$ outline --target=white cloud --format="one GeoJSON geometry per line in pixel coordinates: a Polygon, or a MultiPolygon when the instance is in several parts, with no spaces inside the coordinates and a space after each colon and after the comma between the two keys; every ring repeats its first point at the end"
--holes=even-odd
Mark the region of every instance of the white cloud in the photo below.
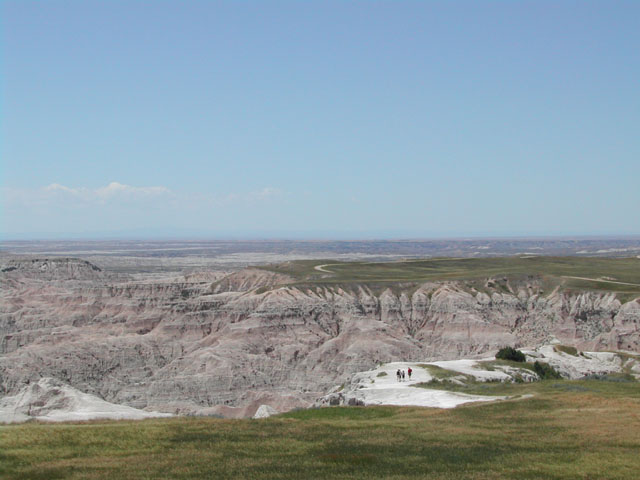
{"type": "Polygon", "coordinates": [[[55,183],[43,188],[45,192],[58,192],[67,193],[71,194],[76,195],[80,192],[78,191],[80,190],[71,188],[55,183]]]}
{"type": "Polygon", "coordinates": [[[172,191],[166,187],[162,186],[152,186],[138,187],[124,184],[117,182],[111,182],[108,185],[94,189],[83,187],[74,188],[55,183],[49,185],[41,189],[41,193],[55,195],[65,195],[88,201],[105,201],[111,199],[135,199],[165,195],[173,195],[172,191]]]}
{"type": "Polygon", "coordinates": [[[263,189],[247,192],[234,192],[223,194],[208,193],[198,194],[192,194],[189,198],[193,204],[207,205],[215,207],[220,206],[233,206],[250,205],[259,202],[265,202],[274,200],[283,196],[284,192],[278,188],[270,187],[261,188],[263,189]]]}
{"type": "Polygon", "coordinates": [[[279,197],[284,193],[279,189],[271,187],[266,187],[258,191],[250,192],[247,196],[247,200],[266,200],[275,198],[279,197]]]}
{"type": "Polygon", "coordinates": [[[119,195],[151,196],[165,195],[172,195],[171,190],[163,186],[138,187],[117,183],[119,182],[111,182],[109,185],[96,189],[95,192],[99,198],[108,198],[119,195]]]}
{"type": "Polygon", "coordinates": [[[112,182],[103,186],[92,188],[55,183],[38,188],[22,188],[0,187],[0,219],[4,224],[5,233],[27,234],[31,232],[76,232],[89,231],[104,232],[130,229],[175,227],[217,230],[252,227],[262,225],[271,226],[279,210],[276,206],[284,208],[288,195],[276,187],[267,186],[250,191],[238,192],[210,192],[174,191],[164,186],[136,186],[112,182]]]}
{"type": "Polygon", "coordinates": [[[148,200],[160,201],[164,200],[166,205],[170,203],[175,205],[192,206],[227,206],[252,204],[274,200],[283,196],[282,190],[274,187],[265,187],[261,189],[249,192],[233,192],[220,194],[212,193],[177,193],[164,186],[133,186],[114,181],[104,186],[96,188],[78,187],[71,187],[57,183],[53,183],[45,187],[34,189],[25,189],[5,187],[1,188],[3,204],[15,207],[31,207],[39,205],[55,205],[96,206],[107,205],[111,203],[128,204],[144,203],[148,200]]]}

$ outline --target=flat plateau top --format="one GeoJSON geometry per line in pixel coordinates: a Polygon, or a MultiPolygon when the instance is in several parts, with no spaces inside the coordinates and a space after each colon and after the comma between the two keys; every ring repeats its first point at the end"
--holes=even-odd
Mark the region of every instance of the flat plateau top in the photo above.
{"type": "Polygon", "coordinates": [[[265,266],[261,268],[293,277],[298,284],[349,284],[353,283],[376,284],[421,283],[432,281],[468,281],[472,283],[491,278],[498,280],[525,280],[537,277],[548,283],[548,287],[552,288],[558,285],[568,288],[609,291],[632,294],[640,293],[640,257],[619,258],[587,257],[558,257],[522,255],[523,256],[487,258],[440,258],[386,262],[339,262],[328,260],[291,261],[281,264],[265,266]]]}

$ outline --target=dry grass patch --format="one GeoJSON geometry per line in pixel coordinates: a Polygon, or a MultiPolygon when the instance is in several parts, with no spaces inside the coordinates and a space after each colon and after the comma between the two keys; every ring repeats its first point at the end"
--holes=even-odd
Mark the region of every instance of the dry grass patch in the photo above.
{"type": "Polygon", "coordinates": [[[547,478],[564,479],[587,478],[635,478],[640,468],[640,389],[638,383],[594,381],[541,383],[510,386],[512,394],[534,393],[535,397],[525,400],[469,405],[450,410],[388,407],[343,407],[303,410],[263,420],[226,420],[206,418],[155,419],[138,422],[103,422],[57,425],[32,423],[0,428],[0,477],[4,479],[31,479],[68,478],[72,479],[231,478],[278,479],[301,478],[387,478],[476,479],[547,478]]]}
{"type": "Polygon", "coordinates": [[[571,346],[563,345],[555,345],[553,348],[555,352],[560,352],[573,356],[578,356],[579,352],[578,351],[575,347],[571,346]]]}

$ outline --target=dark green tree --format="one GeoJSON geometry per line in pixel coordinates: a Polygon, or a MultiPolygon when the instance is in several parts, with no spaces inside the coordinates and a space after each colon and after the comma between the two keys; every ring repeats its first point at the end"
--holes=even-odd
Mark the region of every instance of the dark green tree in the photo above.
{"type": "Polygon", "coordinates": [[[541,380],[554,379],[558,379],[562,377],[557,370],[556,370],[550,365],[546,363],[542,363],[537,361],[534,364],[534,369],[536,373],[537,373],[541,380]]]}
{"type": "Polygon", "coordinates": [[[525,362],[526,360],[524,353],[511,347],[502,347],[496,355],[496,359],[509,360],[519,362],[525,362]]]}

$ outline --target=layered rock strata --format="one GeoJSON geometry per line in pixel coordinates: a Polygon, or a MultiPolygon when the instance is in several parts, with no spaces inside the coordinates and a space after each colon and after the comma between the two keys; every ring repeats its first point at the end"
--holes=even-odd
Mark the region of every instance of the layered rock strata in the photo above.
{"type": "Polygon", "coordinates": [[[533,277],[511,286],[509,292],[488,282],[481,293],[460,282],[441,282],[380,288],[364,285],[304,287],[289,285],[291,278],[252,268],[219,279],[202,274],[141,281],[111,277],[85,261],[67,259],[57,267],[48,266],[46,275],[38,275],[18,262],[2,269],[13,268],[0,274],[0,396],[17,393],[28,382],[36,382],[43,377],[53,377],[110,402],[173,413],[200,413],[251,417],[262,404],[280,411],[309,404],[355,372],[367,370],[381,362],[451,359],[485,354],[505,345],[537,346],[556,340],[587,350],[640,350],[640,298],[623,303],[612,293],[569,293],[558,290],[542,295],[538,279],[533,277]]]}

